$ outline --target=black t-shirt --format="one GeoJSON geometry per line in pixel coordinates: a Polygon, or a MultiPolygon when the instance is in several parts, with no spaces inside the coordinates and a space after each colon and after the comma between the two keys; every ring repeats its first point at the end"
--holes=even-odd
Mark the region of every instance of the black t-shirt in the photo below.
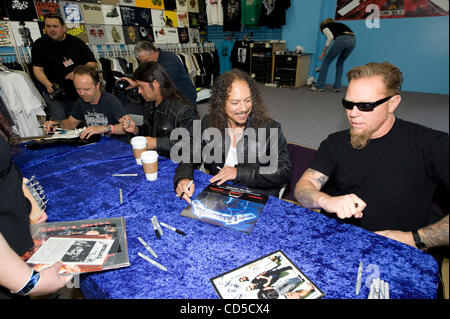
{"type": "Polygon", "coordinates": [[[397,118],[391,130],[383,137],[370,140],[368,146],[361,150],[356,150],[351,147],[349,131],[347,130],[329,135],[321,144],[310,167],[311,169],[321,172],[330,178],[330,184],[327,193],[333,196],[338,196],[353,193],[365,201],[367,205],[363,212],[364,216],[360,221],[361,227],[374,231],[388,229],[408,231],[417,229],[439,220],[443,216],[437,216],[431,205],[434,191],[438,185],[444,187],[448,193],[449,179],[449,141],[448,134],[405,121],[397,118]]]}
{"type": "Polygon", "coordinates": [[[74,68],[79,65],[83,65],[89,62],[96,62],[94,55],[87,45],[81,40],[81,39],[66,33],[66,38],[62,41],[54,41],[49,36],[44,35],[34,42],[32,49],[32,66],[44,67],[44,72],[51,83],[57,83],[66,90],[66,94],[70,100],[74,101],[78,99],[78,95],[71,80],[66,80],[65,76],[74,70],[74,68]]]}
{"type": "MultiPolygon", "coordinates": [[[[33,243],[29,228],[29,214],[31,211],[31,204],[28,199],[24,196],[22,188],[22,174],[11,159],[10,150],[8,145],[1,136],[0,139],[0,232],[13,250],[20,256],[33,247],[33,243]]],[[[0,299],[18,297],[18,295],[11,294],[5,287],[0,286],[0,299]]]]}
{"type": "Polygon", "coordinates": [[[241,1],[237,0],[222,0],[223,12],[223,31],[240,31],[242,26],[241,23],[241,1]]]}
{"type": "Polygon", "coordinates": [[[262,26],[266,26],[270,28],[279,28],[286,24],[286,10],[290,7],[291,3],[290,0],[263,0],[262,3],[261,14],[258,25],[262,26]]]}
{"type": "Polygon", "coordinates": [[[94,104],[87,103],[80,98],[75,104],[72,110],[71,115],[76,119],[81,121],[85,120],[87,126],[105,126],[111,124],[117,124],[119,119],[126,114],[126,112],[118,98],[108,92],[102,92],[99,100],[97,104],[93,105],[94,104]]]}

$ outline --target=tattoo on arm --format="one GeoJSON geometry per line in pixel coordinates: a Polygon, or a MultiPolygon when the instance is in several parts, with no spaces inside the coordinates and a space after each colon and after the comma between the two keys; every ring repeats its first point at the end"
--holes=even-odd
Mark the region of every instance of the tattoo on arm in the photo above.
{"type": "Polygon", "coordinates": [[[317,193],[320,193],[320,190],[327,181],[329,177],[319,172],[308,168],[304,173],[300,179],[296,187],[295,196],[298,202],[303,206],[309,208],[316,208],[317,204],[315,202],[317,193]]]}
{"type": "Polygon", "coordinates": [[[449,245],[449,214],[440,221],[434,224],[426,226],[420,230],[421,234],[420,235],[422,240],[426,245],[428,247],[433,247],[449,245]]]}

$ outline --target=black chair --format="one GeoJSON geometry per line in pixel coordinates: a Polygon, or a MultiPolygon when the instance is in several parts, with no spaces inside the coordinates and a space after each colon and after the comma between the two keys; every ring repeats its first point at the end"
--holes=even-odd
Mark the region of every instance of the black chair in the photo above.
{"type": "Polygon", "coordinates": [[[296,201],[294,194],[296,184],[305,171],[313,160],[316,150],[311,148],[292,143],[287,143],[288,150],[292,166],[292,178],[290,182],[286,186],[281,198],[291,201],[296,201]]]}

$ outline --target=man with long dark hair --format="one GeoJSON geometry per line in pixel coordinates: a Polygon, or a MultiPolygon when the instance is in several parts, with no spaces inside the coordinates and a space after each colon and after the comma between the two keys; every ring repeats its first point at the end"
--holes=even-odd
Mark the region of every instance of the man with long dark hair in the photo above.
{"type": "MultiPolygon", "coordinates": [[[[223,74],[215,83],[209,105],[209,114],[202,119],[202,137],[208,140],[202,140],[202,153],[194,150],[194,154],[203,153],[201,159],[205,166],[213,177],[210,182],[220,184],[229,181],[255,189],[255,191],[269,195],[278,196],[281,187],[289,182],[292,173],[286,140],[282,132],[280,124],[268,117],[259,91],[254,80],[245,72],[238,69],[234,69],[223,74]]],[[[174,184],[177,195],[189,202],[194,190],[194,186],[191,182],[196,163],[181,162],[177,168],[174,180],[174,184]]]]}
{"type": "Polygon", "coordinates": [[[135,71],[134,80],[138,88],[138,93],[142,96],[146,103],[144,105],[144,124],[140,127],[127,115],[121,118],[120,122],[124,131],[131,134],[145,136],[147,140],[147,150],[155,150],[162,156],[169,157],[171,148],[177,142],[170,140],[171,131],[176,128],[186,128],[192,137],[193,122],[198,116],[195,108],[190,103],[177,89],[162,66],[155,62],[145,62],[135,71]]]}

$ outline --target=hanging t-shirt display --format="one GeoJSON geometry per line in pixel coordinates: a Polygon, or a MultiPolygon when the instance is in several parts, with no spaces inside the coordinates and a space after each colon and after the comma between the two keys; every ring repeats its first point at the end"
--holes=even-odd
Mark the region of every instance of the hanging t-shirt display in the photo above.
{"type": "Polygon", "coordinates": [[[230,59],[233,68],[238,68],[247,72],[250,72],[250,44],[254,41],[236,41],[231,52],[230,59]]]}
{"type": "Polygon", "coordinates": [[[262,0],[262,8],[259,23],[260,26],[266,26],[270,28],[279,28],[286,24],[286,10],[290,7],[291,3],[290,0],[262,0]]]}
{"type": "Polygon", "coordinates": [[[35,41],[41,37],[41,33],[39,27],[38,22],[20,21],[10,21],[10,23],[13,33],[15,40],[17,46],[31,46],[35,41]]]}
{"type": "Polygon", "coordinates": [[[169,10],[176,11],[176,0],[164,0],[164,8],[165,10],[169,10]]]}
{"type": "Polygon", "coordinates": [[[12,29],[9,21],[0,21],[0,47],[9,47],[15,45],[12,29]]]}
{"type": "Polygon", "coordinates": [[[223,31],[241,31],[241,0],[222,0],[223,10],[223,31]]]}
{"type": "Polygon", "coordinates": [[[136,1],[134,0],[119,0],[119,5],[124,6],[136,6],[136,1]]]}
{"type": "Polygon", "coordinates": [[[262,0],[243,0],[241,3],[241,24],[245,25],[248,27],[253,28],[258,26],[259,19],[261,14],[262,0]]]}
{"type": "Polygon", "coordinates": [[[105,22],[105,24],[112,25],[122,25],[122,20],[121,18],[119,6],[113,5],[102,5],[101,8],[102,8],[103,18],[105,22]]]}
{"type": "Polygon", "coordinates": [[[141,40],[146,40],[152,42],[154,42],[153,28],[149,26],[147,27],[142,26],[138,26],[137,29],[139,32],[139,36],[141,40]]]}
{"type": "Polygon", "coordinates": [[[105,24],[102,12],[102,8],[101,5],[97,4],[85,3],[81,3],[80,5],[81,9],[84,19],[85,23],[90,24],[105,24]]]}
{"type": "Polygon", "coordinates": [[[139,40],[140,42],[139,33],[136,26],[123,26],[123,31],[126,45],[127,44],[136,44],[139,40]]]}
{"type": "Polygon", "coordinates": [[[66,24],[66,33],[70,34],[71,35],[80,38],[83,42],[88,43],[89,41],[85,24],[75,24],[69,23],[71,24],[66,24]]]}
{"type": "Polygon", "coordinates": [[[38,18],[38,21],[44,21],[44,15],[49,14],[58,14],[59,7],[58,3],[54,2],[40,1],[36,1],[34,2],[38,18]]]}
{"type": "Polygon", "coordinates": [[[36,11],[33,0],[13,0],[11,1],[1,1],[5,3],[8,19],[14,21],[37,21],[37,16],[36,11]]]}
{"type": "Polygon", "coordinates": [[[121,26],[111,25],[106,25],[105,28],[107,39],[107,43],[120,44],[125,44],[125,40],[123,32],[123,30],[121,26]]]}
{"type": "Polygon", "coordinates": [[[120,6],[121,16],[123,25],[137,25],[148,26],[152,23],[150,9],[137,7],[120,6]]]}
{"type": "Polygon", "coordinates": [[[65,1],[60,1],[59,3],[61,15],[66,23],[79,23],[84,22],[80,7],[77,3],[65,1]]]}
{"type": "Polygon", "coordinates": [[[90,45],[91,44],[97,44],[99,45],[107,43],[107,39],[105,25],[95,25],[87,24],[86,27],[87,32],[90,45]]]}

